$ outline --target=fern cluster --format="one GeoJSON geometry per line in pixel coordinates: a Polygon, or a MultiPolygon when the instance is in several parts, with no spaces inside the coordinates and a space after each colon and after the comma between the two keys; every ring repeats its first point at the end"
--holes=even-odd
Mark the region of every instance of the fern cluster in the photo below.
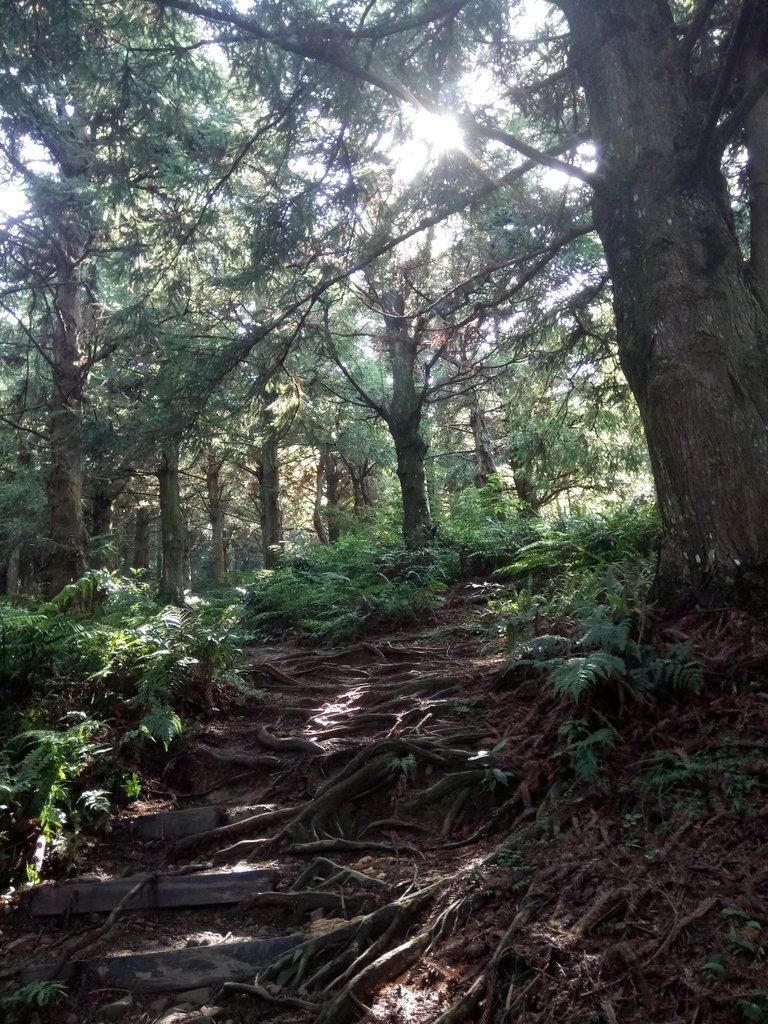
{"type": "MultiPolygon", "coordinates": [[[[68,835],[87,815],[107,810],[111,799],[119,794],[124,778],[114,755],[123,743],[148,736],[167,747],[183,728],[179,711],[185,703],[210,705],[213,684],[218,680],[236,681],[235,665],[241,648],[234,606],[200,604],[193,609],[161,609],[152,602],[146,587],[101,573],[92,573],[65,590],[55,601],[30,609],[0,603],[0,833],[8,829],[13,818],[37,820],[45,836],[68,835]]],[[[134,780],[130,787],[135,797],[139,780],[134,780]]]]}
{"type": "Polygon", "coordinates": [[[675,750],[657,751],[635,776],[631,784],[631,789],[653,796],[662,812],[681,812],[691,818],[706,810],[716,810],[724,801],[732,812],[751,812],[755,805],[760,806],[764,799],[764,782],[768,768],[768,758],[759,747],[752,749],[730,745],[727,736],[717,748],[687,753],[675,750]]]}
{"type": "Polygon", "coordinates": [[[381,548],[366,534],[353,534],[343,537],[331,547],[314,547],[301,558],[287,559],[278,570],[260,572],[247,589],[242,616],[243,627],[253,640],[268,641],[291,634],[308,636],[322,643],[332,644],[346,641],[382,625],[410,622],[434,609],[451,575],[451,568],[431,549],[415,552],[396,547],[381,548]]]}
{"type": "Polygon", "coordinates": [[[566,569],[570,571],[619,563],[624,559],[652,555],[658,547],[661,527],[657,509],[654,503],[643,501],[615,507],[606,511],[563,519],[552,523],[541,521],[537,529],[538,536],[519,550],[513,563],[499,571],[507,576],[517,577],[530,575],[547,577],[566,569]]]}
{"type": "MultiPolygon", "coordinates": [[[[15,735],[6,745],[0,781],[0,798],[6,806],[14,802],[27,816],[36,818],[45,837],[49,839],[62,829],[73,814],[107,809],[109,805],[104,790],[84,789],[77,783],[107,755],[111,753],[111,743],[105,741],[108,730],[104,723],[88,717],[82,712],[70,712],[56,729],[29,729],[15,735]]],[[[102,763],[99,774],[104,774],[102,763]]]]}
{"type": "Polygon", "coordinates": [[[690,659],[690,647],[679,645],[663,658],[652,646],[637,642],[632,636],[632,619],[627,616],[618,616],[605,606],[597,605],[575,636],[545,635],[514,644],[509,655],[509,665],[531,666],[542,672],[558,696],[569,696],[577,705],[585,694],[616,678],[622,678],[638,691],[656,693],[672,690],[698,693],[702,684],[701,667],[690,659]]]}

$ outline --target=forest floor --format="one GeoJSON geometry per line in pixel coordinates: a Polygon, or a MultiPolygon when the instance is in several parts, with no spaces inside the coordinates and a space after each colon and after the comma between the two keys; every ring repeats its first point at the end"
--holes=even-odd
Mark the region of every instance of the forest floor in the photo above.
{"type": "Polygon", "coordinates": [[[195,1021],[429,1024],[537,1022],[659,1024],[768,1021],[768,828],[768,689],[766,629],[731,614],[693,616],[673,629],[657,623],[657,636],[671,644],[685,638],[706,667],[704,690],[651,701],[617,684],[610,699],[574,710],[526,665],[508,667],[476,588],[457,587],[436,622],[331,650],[286,643],[249,650],[248,675],[261,694],[249,698],[218,690],[206,722],[162,758],[157,750],[142,767],[143,797],[108,822],[83,848],[79,878],[263,868],[276,871],[274,890],[231,905],[169,910],[132,910],[126,900],[111,913],[33,919],[12,902],[0,920],[5,982],[16,968],[150,950],[203,947],[259,937],[293,937],[293,947],[247,981],[175,993],[124,991],[83,976],[70,999],[44,1019],[83,1024],[110,1020],[179,1024],[195,1021]],[[137,816],[204,805],[222,808],[227,824],[191,837],[140,842],[131,826],[137,816]],[[589,720],[613,731],[585,733],[577,723],[589,720]]]}

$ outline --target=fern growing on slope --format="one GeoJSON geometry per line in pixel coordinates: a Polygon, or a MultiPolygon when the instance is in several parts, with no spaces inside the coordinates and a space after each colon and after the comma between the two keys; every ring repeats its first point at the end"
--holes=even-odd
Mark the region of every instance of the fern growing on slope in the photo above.
{"type": "Polygon", "coordinates": [[[585,695],[616,678],[623,679],[640,692],[659,693],[668,690],[699,692],[702,684],[702,668],[690,659],[690,648],[681,645],[675,648],[664,658],[649,645],[638,644],[632,636],[632,622],[629,617],[617,616],[603,606],[597,606],[582,624],[577,638],[546,635],[516,643],[509,652],[508,669],[516,665],[533,667],[543,673],[556,694],[570,697],[577,705],[585,695]]]}

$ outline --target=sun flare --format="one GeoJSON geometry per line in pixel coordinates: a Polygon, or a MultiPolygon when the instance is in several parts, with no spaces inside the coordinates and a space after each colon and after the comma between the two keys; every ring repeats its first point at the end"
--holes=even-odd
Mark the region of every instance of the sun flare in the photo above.
{"type": "Polygon", "coordinates": [[[414,112],[412,120],[412,128],[414,141],[424,143],[435,156],[449,151],[463,148],[464,144],[463,134],[455,118],[448,114],[436,114],[421,108],[414,112]]]}

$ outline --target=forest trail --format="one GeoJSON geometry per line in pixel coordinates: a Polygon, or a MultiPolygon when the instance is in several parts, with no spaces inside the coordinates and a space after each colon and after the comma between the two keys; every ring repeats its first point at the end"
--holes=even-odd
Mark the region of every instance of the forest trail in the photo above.
{"type": "MultiPolygon", "coordinates": [[[[562,742],[562,704],[523,671],[505,674],[500,641],[481,626],[477,605],[467,603],[438,628],[364,640],[336,650],[282,645],[249,650],[249,677],[259,695],[245,700],[217,691],[208,723],[164,759],[157,757],[141,800],[104,826],[58,908],[49,903],[61,889],[44,884],[14,919],[1,970],[25,967],[25,982],[51,974],[69,978],[77,996],[54,1018],[72,1024],[118,1021],[147,1024],[305,1020],[325,1024],[361,1020],[391,1024],[537,1021],[740,1021],[738,1002],[731,985],[705,992],[704,961],[741,971],[740,990],[761,993],[767,988],[760,933],[768,871],[748,851],[755,825],[729,807],[725,788],[720,811],[702,823],[689,814],[655,825],[651,811],[627,811],[627,786],[639,758],[629,735],[608,770],[589,786],[573,787],[562,742]]],[[[652,724],[659,746],[670,720],[676,720],[678,742],[701,735],[701,715],[690,709],[652,724]]],[[[764,726],[741,699],[725,697],[721,722],[751,722],[756,738],[738,742],[751,748],[764,726]]]]}

